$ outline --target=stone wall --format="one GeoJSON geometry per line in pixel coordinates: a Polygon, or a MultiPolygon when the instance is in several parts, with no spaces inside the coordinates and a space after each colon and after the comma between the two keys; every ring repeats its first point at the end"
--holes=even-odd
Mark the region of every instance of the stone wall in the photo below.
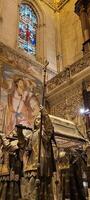
{"type": "Polygon", "coordinates": [[[88,83],[86,84],[90,84],[90,53],[89,53],[86,55],[81,59],[77,61],[77,62],[70,66],[70,68],[66,69],[59,74],[48,82],[47,85],[47,100],[49,105],[50,113],[59,117],[65,118],[69,120],[73,120],[78,126],[79,127],[81,132],[85,131],[85,116],[80,114],[80,108],[84,107],[83,106],[82,86],[82,81],[84,80],[88,83]]]}
{"type": "MultiPolygon", "coordinates": [[[[52,72],[52,73],[63,70],[64,67],[71,64],[77,60],[81,57],[82,57],[82,45],[83,39],[82,34],[81,23],[78,16],[74,13],[74,9],[76,0],[54,1],[54,2],[58,3],[58,9],[54,7],[54,8],[51,6],[53,1],[49,1],[49,4],[44,2],[47,2],[43,0],[34,0],[32,5],[36,6],[37,12],[39,12],[40,21],[38,33],[38,45],[37,51],[38,56],[37,57],[38,61],[43,63],[46,58],[49,62],[49,66],[48,67],[52,72]]],[[[0,41],[12,48],[18,50],[17,46],[18,24],[19,17],[18,13],[19,7],[21,0],[14,0],[16,1],[10,0],[1,0],[0,3],[0,41]]],[[[28,0],[28,2],[32,3],[32,1],[28,0]]],[[[32,58],[29,54],[28,56],[32,59],[32,58]]]]}
{"type": "Polygon", "coordinates": [[[63,68],[68,65],[70,65],[77,60],[82,57],[82,46],[83,40],[81,24],[79,17],[74,13],[75,5],[76,0],[71,0],[67,2],[63,8],[63,9],[60,10],[60,26],[61,44],[61,56],[63,68]]]}
{"type": "MultiPolygon", "coordinates": [[[[41,1],[40,0],[36,0],[32,2],[31,0],[27,1],[33,3],[34,7],[35,5],[40,19],[38,30],[38,34],[41,34],[39,35],[38,36],[38,42],[37,47],[39,44],[38,51],[40,51],[38,57],[38,61],[42,63],[47,59],[49,62],[49,68],[54,71],[57,71],[56,62],[56,54],[55,35],[55,19],[54,17],[55,15],[53,10],[41,1]]],[[[16,49],[20,51],[17,46],[18,27],[19,15],[19,5],[21,1],[22,0],[16,1],[18,0],[12,1],[14,0],[1,0],[0,3],[0,8],[1,6],[0,13],[0,41],[4,43],[6,45],[14,49],[16,49]]],[[[32,58],[29,54],[28,57],[32,58]]]]}

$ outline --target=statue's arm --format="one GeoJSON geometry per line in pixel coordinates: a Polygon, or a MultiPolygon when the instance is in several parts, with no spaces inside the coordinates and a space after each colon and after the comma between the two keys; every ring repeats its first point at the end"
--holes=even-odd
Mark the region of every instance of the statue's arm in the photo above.
{"type": "Polygon", "coordinates": [[[42,117],[44,125],[44,132],[42,137],[45,136],[43,137],[47,139],[45,140],[49,140],[47,141],[51,140],[51,139],[54,135],[54,128],[50,118],[47,112],[44,108],[42,108],[41,113],[42,113],[42,117]]]}
{"type": "Polygon", "coordinates": [[[22,130],[22,127],[17,127],[17,132],[18,144],[19,148],[24,148],[25,147],[25,143],[26,143],[25,137],[22,130]]]}
{"type": "Polygon", "coordinates": [[[5,148],[9,149],[10,147],[10,143],[8,139],[6,137],[4,133],[3,133],[1,134],[0,135],[0,142],[3,146],[5,148]]]}
{"type": "Polygon", "coordinates": [[[32,133],[30,133],[29,137],[25,137],[23,133],[23,130],[22,125],[20,128],[20,124],[18,127],[17,125],[17,130],[18,142],[18,146],[19,148],[24,150],[25,151],[31,152],[32,148],[32,136],[31,138],[32,133]]]}

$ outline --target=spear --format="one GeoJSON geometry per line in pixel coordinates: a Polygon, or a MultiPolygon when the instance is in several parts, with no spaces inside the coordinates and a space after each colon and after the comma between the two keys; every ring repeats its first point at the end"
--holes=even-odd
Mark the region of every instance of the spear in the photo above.
{"type": "MultiPolygon", "coordinates": [[[[37,172],[36,186],[37,192],[36,200],[40,200],[40,164],[41,150],[41,145],[42,131],[42,119],[43,121],[42,117],[43,119],[42,115],[42,111],[41,113],[41,120],[40,127],[39,140],[38,144],[39,148],[38,157],[37,172]]],[[[43,82],[43,86],[42,101],[42,106],[46,105],[45,104],[45,96],[46,82],[46,73],[47,65],[50,63],[47,61],[45,61],[44,69],[43,82]]]]}

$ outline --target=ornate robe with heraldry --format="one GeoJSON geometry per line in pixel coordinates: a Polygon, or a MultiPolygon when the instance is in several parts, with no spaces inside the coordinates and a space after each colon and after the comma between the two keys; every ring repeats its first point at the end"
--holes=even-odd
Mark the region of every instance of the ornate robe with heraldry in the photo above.
{"type": "Polygon", "coordinates": [[[0,200],[16,200],[21,199],[20,183],[20,179],[22,175],[22,162],[20,160],[19,153],[19,149],[17,145],[18,141],[18,140],[11,138],[7,139],[4,134],[3,132],[1,135],[0,133],[0,200]]]}
{"type": "MultiPolygon", "coordinates": [[[[28,136],[24,136],[24,135],[21,131],[19,126],[17,126],[17,131],[19,143],[19,147],[23,153],[23,167],[24,177],[22,181],[22,189],[23,193],[22,194],[22,198],[25,199],[36,200],[37,196],[36,185],[37,169],[38,159],[39,145],[38,141],[40,129],[40,112],[39,114],[36,118],[34,124],[34,131],[31,131],[28,136]]],[[[52,146],[51,140],[53,139],[54,135],[54,131],[53,126],[49,117],[45,109],[44,108],[40,111],[42,112],[43,123],[42,132],[41,147],[40,166],[40,200],[53,200],[53,196],[52,185],[51,187],[53,172],[56,170],[55,165],[52,146]]]]}

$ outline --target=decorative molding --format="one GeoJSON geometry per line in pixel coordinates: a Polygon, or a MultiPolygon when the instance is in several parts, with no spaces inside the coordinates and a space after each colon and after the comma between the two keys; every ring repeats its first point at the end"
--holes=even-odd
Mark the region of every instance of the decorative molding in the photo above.
{"type": "MultiPolygon", "coordinates": [[[[29,58],[31,57],[26,55],[25,57],[25,53],[21,53],[16,50],[13,49],[0,42],[0,61],[1,59],[2,63],[5,63],[23,72],[28,73],[29,76],[29,69],[33,67],[36,72],[38,71],[38,73],[42,74],[42,71],[44,66],[40,63],[34,60],[33,60],[29,58]]],[[[30,70],[30,74],[31,76],[31,72],[30,70]]],[[[35,75],[33,74],[32,74],[33,76],[35,75]]]]}
{"type": "Polygon", "coordinates": [[[63,6],[70,0],[60,0],[59,4],[58,2],[57,5],[57,10],[59,10],[63,8],[63,6]]]}
{"type": "Polygon", "coordinates": [[[52,10],[57,11],[56,6],[56,4],[52,2],[46,1],[48,0],[39,0],[43,2],[52,9],[52,10]]]}
{"type": "MultiPolygon", "coordinates": [[[[0,62],[12,66],[12,67],[17,69],[17,68],[21,71],[31,75],[32,71],[33,68],[34,71],[32,75],[33,77],[36,73],[37,75],[37,79],[40,79],[41,82],[43,71],[44,65],[34,59],[32,59],[34,58],[23,51],[23,50],[21,51],[13,49],[7,46],[1,42],[0,43],[0,62]],[[31,68],[31,72],[30,70],[31,68]]],[[[48,80],[51,78],[49,77],[54,77],[56,74],[56,72],[50,68],[48,66],[47,71],[48,80]]]]}
{"type": "Polygon", "coordinates": [[[67,88],[67,89],[63,91],[63,93],[59,91],[59,93],[55,94],[55,99],[52,98],[50,101],[47,97],[47,100],[49,103],[50,108],[50,112],[51,114],[56,116],[59,117],[72,121],[76,124],[78,128],[82,135],[86,137],[86,133],[85,120],[84,115],[81,115],[80,112],[80,108],[84,107],[83,106],[83,102],[82,89],[82,81],[80,82],[78,84],[78,82],[74,85],[69,88],[67,88]],[[56,98],[56,102],[55,100],[56,98]]]}
{"type": "Polygon", "coordinates": [[[56,3],[45,0],[39,0],[43,2],[48,6],[55,11],[56,11],[60,12],[58,11],[63,8],[63,6],[70,0],[61,0],[58,2],[54,2],[56,3]]]}
{"type": "Polygon", "coordinates": [[[84,72],[82,71],[90,67],[90,52],[86,54],[82,57],[84,58],[82,58],[67,68],[61,72],[52,79],[49,81],[48,80],[47,87],[47,94],[51,93],[55,88],[57,88],[62,84],[67,83],[67,81],[68,81],[72,78],[74,77],[81,72],[84,72]]]}
{"type": "Polygon", "coordinates": [[[84,107],[83,106],[82,86],[82,81],[84,80],[88,82],[88,85],[90,85],[90,51],[89,53],[84,55],[83,58],[82,58],[76,62],[60,73],[50,80],[47,84],[47,92],[46,99],[48,103],[50,112],[50,114],[63,118],[74,121],[78,128],[81,133],[82,134],[86,137],[87,137],[86,132],[85,119],[84,115],[81,115],[80,112],[80,108],[84,107]]]}

